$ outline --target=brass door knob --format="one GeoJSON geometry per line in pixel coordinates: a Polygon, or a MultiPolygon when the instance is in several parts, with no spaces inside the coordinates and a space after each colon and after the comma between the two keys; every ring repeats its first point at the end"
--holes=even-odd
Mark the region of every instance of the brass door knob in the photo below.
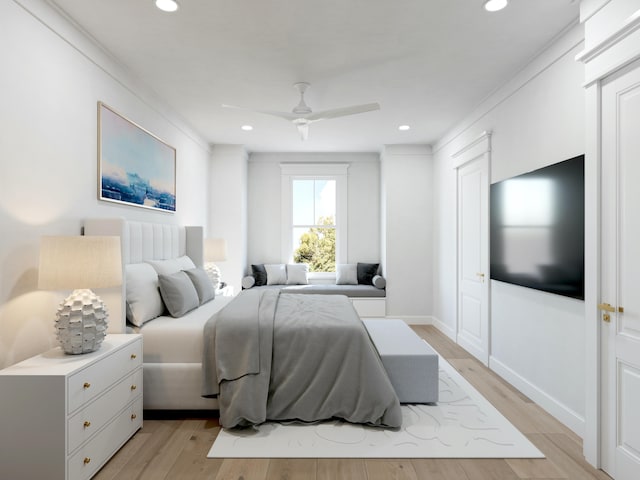
{"type": "Polygon", "coordinates": [[[84,389],[86,389],[90,388],[91,384],[87,382],[85,382],[83,386],[84,389]]]}
{"type": "Polygon", "coordinates": [[[86,465],[90,463],[91,459],[89,457],[85,457],[83,461],[84,464],[86,465]]]}
{"type": "Polygon", "coordinates": [[[132,386],[130,387],[132,391],[137,389],[137,387],[134,383],[134,385],[130,385],[132,386]]]}
{"type": "Polygon", "coordinates": [[[91,422],[87,421],[84,421],[83,427],[86,429],[87,428],[91,426],[91,422]]]}

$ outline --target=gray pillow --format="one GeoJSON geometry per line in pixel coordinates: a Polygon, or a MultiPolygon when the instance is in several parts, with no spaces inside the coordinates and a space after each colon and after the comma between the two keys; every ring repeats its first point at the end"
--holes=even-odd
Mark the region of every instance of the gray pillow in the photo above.
{"type": "Polygon", "coordinates": [[[336,285],[355,285],[358,283],[357,278],[357,268],[356,264],[337,264],[336,281],[336,285]]]}
{"type": "Polygon", "coordinates": [[[185,270],[184,271],[188,276],[193,284],[197,292],[199,300],[199,304],[201,305],[215,298],[215,290],[212,282],[205,270],[198,268],[193,269],[185,270]]]}
{"type": "Polygon", "coordinates": [[[259,264],[257,265],[251,265],[252,270],[252,274],[255,279],[255,286],[262,286],[267,285],[267,273],[264,264],[259,264]]]}
{"type": "Polygon", "coordinates": [[[372,280],[373,285],[377,288],[380,289],[384,289],[386,286],[386,279],[383,277],[379,275],[375,275],[372,280]]]}
{"type": "Polygon", "coordinates": [[[149,260],[145,263],[149,263],[156,271],[159,274],[169,275],[182,270],[192,269],[196,267],[192,260],[187,256],[184,256],[175,258],[163,260],[149,260]]]}
{"type": "Polygon", "coordinates": [[[169,275],[158,274],[158,282],[162,298],[171,316],[176,317],[180,317],[199,306],[199,301],[198,294],[194,285],[187,274],[183,270],[169,275]]]}
{"type": "Polygon", "coordinates": [[[373,278],[378,272],[379,263],[357,263],[357,278],[358,284],[372,285],[373,278]]]}

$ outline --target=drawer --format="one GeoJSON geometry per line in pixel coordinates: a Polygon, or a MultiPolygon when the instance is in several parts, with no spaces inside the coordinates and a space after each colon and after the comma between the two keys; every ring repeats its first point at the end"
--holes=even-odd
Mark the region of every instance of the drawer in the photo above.
{"type": "Polygon", "coordinates": [[[119,413],[103,430],[99,432],[88,442],[79,448],[77,452],[68,460],[67,471],[69,480],[84,480],[90,478],[142,425],[142,398],[140,397],[119,413]]]}
{"type": "Polygon", "coordinates": [[[68,390],[67,394],[68,400],[67,412],[71,413],[99,395],[119,380],[129,375],[142,364],[142,342],[139,338],[122,348],[110,353],[95,363],[75,373],[69,377],[67,386],[68,390]]]}
{"type": "Polygon", "coordinates": [[[67,452],[71,453],[79,446],[91,437],[105,425],[126,405],[136,398],[142,395],[142,369],[138,368],[135,372],[95,399],[68,419],[67,429],[68,433],[68,447],[67,452]]]}

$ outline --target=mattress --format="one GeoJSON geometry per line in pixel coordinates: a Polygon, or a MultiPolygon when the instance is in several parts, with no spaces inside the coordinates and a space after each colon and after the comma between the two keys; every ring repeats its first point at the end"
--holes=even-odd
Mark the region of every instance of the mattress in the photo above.
{"type": "Polygon", "coordinates": [[[201,363],[202,359],[203,339],[203,328],[208,319],[230,302],[234,298],[229,296],[217,296],[215,299],[178,318],[167,316],[158,317],[146,323],[139,329],[139,333],[143,334],[143,353],[144,363],[201,363]]]}

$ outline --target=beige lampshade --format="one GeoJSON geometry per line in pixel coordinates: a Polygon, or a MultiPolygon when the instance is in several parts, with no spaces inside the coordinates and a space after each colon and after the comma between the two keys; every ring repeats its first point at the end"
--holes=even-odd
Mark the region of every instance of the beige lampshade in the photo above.
{"type": "Polygon", "coordinates": [[[122,284],[122,268],[120,238],[116,236],[46,236],[41,239],[38,288],[49,290],[65,290],[115,287],[122,284]]]}
{"type": "Polygon", "coordinates": [[[221,238],[207,238],[204,242],[204,258],[205,262],[210,262],[223,261],[227,259],[227,244],[225,239],[221,238]]]}

